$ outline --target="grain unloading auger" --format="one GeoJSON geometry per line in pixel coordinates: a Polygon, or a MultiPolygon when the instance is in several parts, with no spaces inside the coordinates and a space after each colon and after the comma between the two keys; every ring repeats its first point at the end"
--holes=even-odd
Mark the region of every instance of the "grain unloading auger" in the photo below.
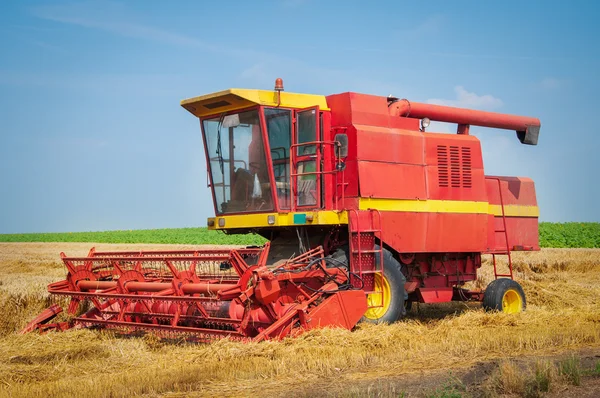
{"type": "Polygon", "coordinates": [[[68,323],[46,324],[61,309],[50,307],[28,326],[27,330],[97,325],[130,329],[153,329],[165,332],[188,332],[201,340],[226,336],[239,339],[277,338],[315,327],[338,326],[350,329],[361,319],[367,322],[394,322],[403,317],[412,302],[433,303],[474,300],[483,302],[483,308],[513,313],[526,309],[524,290],[513,278],[511,251],[539,250],[538,211],[534,182],[527,177],[485,176],[480,140],[470,134],[471,126],[513,130],[522,144],[537,145],[541,123],[535,118],[419,103],[393,97],[381,97],[350,92],[326,96],[283,92],[283,81],[277,79],[274,91],[232,89],[185,100],[180,104],[200,121],[215,215],[207,220],[207,228],[230,234],[258,233],[270,243],[264,248],[180,252],[92,253],[83,258],[62,258],[69,272],[66,280],[49,286],[50,294],[72,297],[68,312],[74,317],[68,323]],[[483,254],[491,255],[495,278],[484,290],[469,288],[469,283],[477,280],[483,254]],[[427,132],[431,121],[457,124],[456,134],[427,132]],[[507,259],[503,266],[495,260],[500,255],[507,259]]]}
{"type": "Polygon", "coordinates": [[[28,325],[23,331],[58,329],[65,330],[74,327],[100,326],[128,331],[149,330],[171,333],[185,333],[193,340],[206,341],[224,336],[236,340],[254,340],[280,338],[317,327],[334,326],[352,329],[366,311],[365,293],[349,284],[347,268],[324,257],[322,248],[316,248],[270,269],[265,266],[270,247],[268,243],[262,248],[223,250],[118,252],[96,252],[93,248],[87,257],[68,257],[60,253],[68,272],[66,279],[49,285],[48,290],[52,295],[71,297],[67,313],[73,317],[68,322],[48,323],[63,310],[57,305],[50,307],[28,325]]]}

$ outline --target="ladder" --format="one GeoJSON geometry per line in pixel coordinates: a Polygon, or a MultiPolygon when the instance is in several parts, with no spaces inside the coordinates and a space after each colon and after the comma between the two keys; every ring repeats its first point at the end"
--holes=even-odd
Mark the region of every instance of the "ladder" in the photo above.
{"type": "Polygon", "coordinates": [[[506,222],[505,209],[502,191],[501,182],[500,178],[494,177],[490,177],[486,176],[485,179],[496,180],[498,184],[499,193],[501,209],[502,227],[501,229],[496,229],[495,216],[494,214],[494,219],[495,237],[497,233],[503,233],[505,241],[506,249],[496,250],[491,251],[492,259],[494,270],[495,279],[498,279],[500,277],[507,277],[513,280],[513,268],[512,264],[511,251],[509,245],[507,229],[506,222]],[[498,273],[497,267],[496,256],[507,256],[509,273],[505,274],[498,273]]]}
{"type": "Polygon", "coordinates": [[[378,273],[382,279],[384,270],[382,236],[382,219],[380,211],[376,209],[367,209],[368,214],[366,226],[362,226],[360,222],[361,215],[366,212],[360,212],[354,209],[348,209],[349,222],[350,262],[351,282],[355,287],[363,289],[367,295],[374,294],[381,295],[381,300],[377,300],[379,305],[370,306],[367,308],[383,307],[385,300],[382,283],[379,290],[375,285],[375,277],[378,273]],[[376,247],[376,239],[378,238],[380,242],[379,247],[376,247]],[[376,263],[376,256],[379,256],[379,267],[376,263]]]}

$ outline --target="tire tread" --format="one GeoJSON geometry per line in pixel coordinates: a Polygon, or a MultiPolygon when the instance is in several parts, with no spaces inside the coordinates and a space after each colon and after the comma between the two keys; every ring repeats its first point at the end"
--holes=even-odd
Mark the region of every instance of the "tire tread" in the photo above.
{"type": "Polygon", "coordinates": [[[523,304],[523,310],[526,310],[526,300],[524,292],[520,284],[512,279],[505,278],[501,278],[493,281],[489,284],[484,293],[484,296],[482,304],[484,309],[488,311],[502,311],[502,300],[505,292],[511,289],[515,290],[521,297],[523,304]]]}

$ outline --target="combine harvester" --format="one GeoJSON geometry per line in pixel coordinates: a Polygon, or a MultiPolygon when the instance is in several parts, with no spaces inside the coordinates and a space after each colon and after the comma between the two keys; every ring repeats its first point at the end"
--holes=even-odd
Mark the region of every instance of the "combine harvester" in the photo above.
{"type": "Polygon", "coordinates": [[[182,251],[98,252],[92,249],[87,257],[77,258],[61,255],[68,272],[66,280],[49,285],[50,294],[70,297],[68,322],[48,323],[63,309],[54,304],[33,320],[23,332],[89,326],[185,333],[200,341],[222,337],[256,341],[293,335],[308,329],[329,326],[351,329],[361,320],[368,322],[393,322],[401,319],[412,302],[482,301],[485,308],[512,313],[524,310],[526,303],[522,288],[513,279],[511,251],[538,250],[538,210],[533,181],[520,177],[485,176],[480,141],[469,133],[470,125],[513,130],[522,144],[536,145],[540,128],[539,119],[411,102],[405,99],[348,93],[325,96],[284,92],[282,79],[277,79],[274,91],[232,89],[181,101],[181,105],[200,120],[216,217],[208,218],[208,228],[230,234],[258,233],[269,241],[264,247],[182,251]],[[476,280],[482,254],[492,254],[495,277],[485,291],[465,289],[465,283],[476,280]],[[431,120],[457,124],[456,135],[426,132],[431,120]],[[495,262],[498,256],[507,256],[508,267],[502,272],[495,262]]]}

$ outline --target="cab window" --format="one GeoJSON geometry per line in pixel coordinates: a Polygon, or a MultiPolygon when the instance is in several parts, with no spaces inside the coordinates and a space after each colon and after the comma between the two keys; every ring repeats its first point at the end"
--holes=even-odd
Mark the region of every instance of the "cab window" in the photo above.
{"type": "Polygon", "coordinates": [[[271,157],[272,161],[274,176],[279,207],[283,209],[290,209],[290,193],[289,189],[290,179],[289,169],[291,140],[291,110],[276,108],[264,108],[271,157]]]}
{"type": "MultiPolygon", "coordinates": [[[[297,140],[298,144],[316,141],[316,110],[312,110],[303,112],[298,112],[297,117],[297,140]]],[[[298,156],[314,154],[316,153],[316,145],[307,145],[305,146],[298,146],[298,156]]]]}

